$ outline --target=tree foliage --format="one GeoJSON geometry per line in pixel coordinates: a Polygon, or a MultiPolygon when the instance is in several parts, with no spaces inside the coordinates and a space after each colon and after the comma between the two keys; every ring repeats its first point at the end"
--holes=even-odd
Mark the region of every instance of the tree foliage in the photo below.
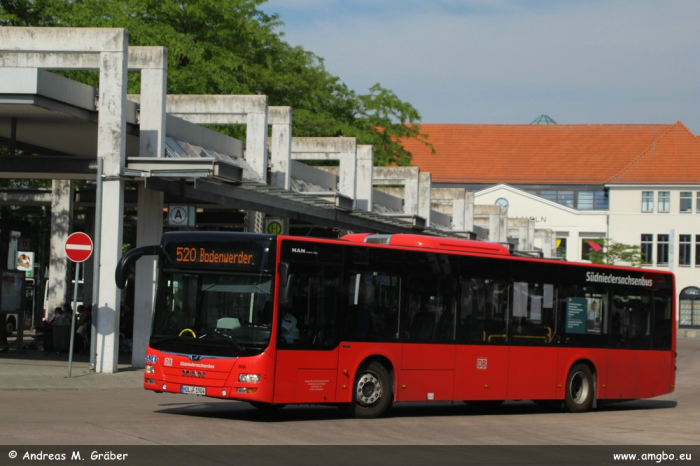
{"type": "MultiPolygon", "coordinates": [[[[283,41],[283,33],[276,31],[282,24],[278,16],[265,13],[258,8],[265,0],[0,0],[0,25],[80,27],[115,27],[128,29],[130,45],[168,47],[168,94],[252,94],[257,91],[268,95],[270,105],[291,106],[294,110],[293,136],[327,137],[348,136],[357,138],[359,144],[373,144],[375,151],[375,165],[410,165],[411,155],[399,142],[399,138],[415,138],[429,145],[427,137],[412,124],[421,121],[418,111],[408,103],[402,101],[391,91],[376,84],[364,95],[358,95],[325,69],[323,59],[300,47],[294,47],[283,41]]],[[[95,72],[71,72],[69,77],[96,86],[98,78],[95,72]]],[[[139,93],[139,78],[137,73],[129,73],[129,93],[139,93]]],[[[242,132],[230,128],[222,130],[233,136],[242,137],[242,132]]]]}
{"type": "Polygon", "coordinates": [[[601,242],[602,249],[598,251],[591,251],[589,255],[590,261],[597,264],[618,265],[630,265],[636,267],[641,267],[642,261],[641,250],[639,246],[620,243],[610,238],[604,238],[601,242]]]}

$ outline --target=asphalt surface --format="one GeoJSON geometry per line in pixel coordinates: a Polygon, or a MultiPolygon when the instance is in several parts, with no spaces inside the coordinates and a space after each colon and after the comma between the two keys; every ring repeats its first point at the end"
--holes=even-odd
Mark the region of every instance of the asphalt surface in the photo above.
{"type": "Polygon", "coordinates": [[[347,419],[338,409],[328,406],[288,406],[274,413],[259,411],[245,403],[183,395],[157,394],[141,389],[142,371],[129,368],[130,355],[125,354],[117,374],[90,374],[86,355],[76,355],[71,378],[67,378],[68,354],[44,354],[38,351],[0,353],[0,445],[365,445],[700,445],[700,340],[679,340],[677,387],[675,392],[658,398],[613,404],[585,414],[569,414],[557,409],[542,407],[528,401],[508,402],[498,410],[482,411],[462,403],[397,403],[388,416],[372,420],[347,419]]]}

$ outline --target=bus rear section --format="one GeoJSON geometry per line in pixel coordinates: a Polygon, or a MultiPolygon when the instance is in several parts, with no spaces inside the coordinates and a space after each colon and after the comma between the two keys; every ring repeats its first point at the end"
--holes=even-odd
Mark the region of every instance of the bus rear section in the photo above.
{"type": "Polygon", "coordinates": [[[673,274],[649,270],[568,263],[520,257],[494,252],[472,252],[467,241],[461,249],[430,245],[443,240],[418,237],[412,245],[410,235],[403,235],[399,246],[291,238],[282,238],[279,261],[288,265],[296,283],[288,312],[299,325],[298,335],[290,339],[277,339],[274,398],[276,403],[344,403],[355,416],[373,417],[398,401],[465,401],[470,404],[494,406],[506,400],[555,401],[574,413],[593,409],[600,400],[625,400],[658,396],[675,390],[675,335],[673,274]]]}

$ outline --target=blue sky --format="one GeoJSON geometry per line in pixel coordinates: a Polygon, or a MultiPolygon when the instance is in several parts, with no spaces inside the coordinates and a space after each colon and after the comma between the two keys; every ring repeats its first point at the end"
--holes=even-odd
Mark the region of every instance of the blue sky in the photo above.
{"type": "Polygon", "coordinates": [[[352,89],[362,94],[378,82],[418,108],[424,123],[452,123],[527,124],[544,112],[560,124],[633,123],[671,123],[681,120],[695,135],[700,132],[700,0],[651,1],[647,0],[521,0],[271,0],[261,7],[266,13],[278,13],[285,25],[280,28],[289,44],[299,45],[323,58],[328,71],[342,79],[352,89]]]}

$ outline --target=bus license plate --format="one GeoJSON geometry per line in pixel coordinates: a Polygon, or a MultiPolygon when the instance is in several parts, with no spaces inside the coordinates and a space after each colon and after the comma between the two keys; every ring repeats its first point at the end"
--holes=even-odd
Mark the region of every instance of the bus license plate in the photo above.
{"type": "Polygon", "coordinates": [[[206,396],[206,391],[205,387],[198,387],[181,385],[181,393],[185,394],[206,396]]]}

